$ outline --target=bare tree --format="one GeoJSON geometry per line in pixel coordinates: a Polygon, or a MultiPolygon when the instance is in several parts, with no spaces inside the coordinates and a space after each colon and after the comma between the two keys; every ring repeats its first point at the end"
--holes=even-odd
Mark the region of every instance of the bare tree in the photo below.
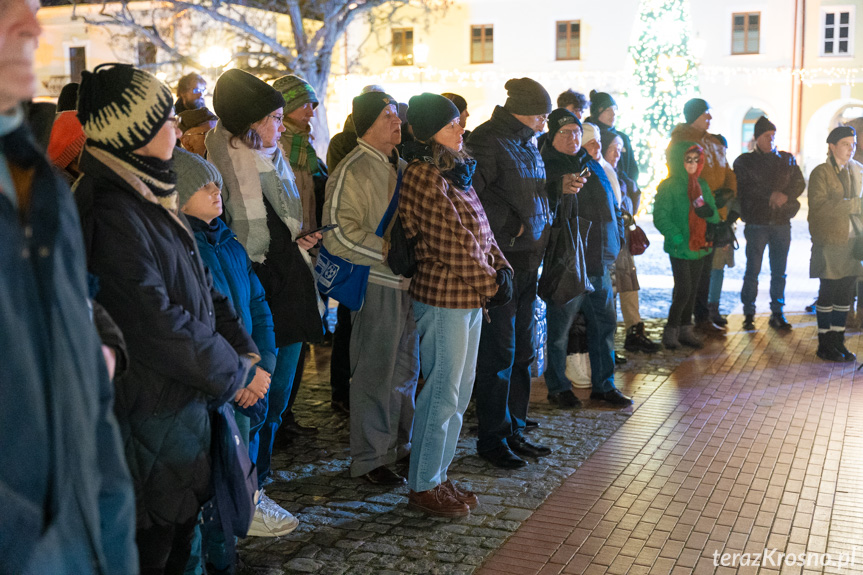
{"type": "MultiPolygon", "coordinates": [[[[220,73],[200,60],[203,45],[242,46],[232,56],[232,64],[268,80],[289,73],[300,75],[313,86],[322,102],[316,115],[315,130],[318,143],[327,142],[329,138],[324,101],[327,92],[334,50],[350,23],[359,16],[366,15],[373,26],[388,25],[400,7],[411,6],[421,9],[421,13],[444,12],[453,0],[204,0],[197,1],[163,0],[147,4],[129,0],[100,0],[101,7],[97,17],[82,16],[89,25],[120,27],[129,33],[114,36],[115,42],[139,42],[143,39],[158,49],[163,59],[149,66],[154,69],[172,65],[175,69],[191,68],[214,75],[220,73]],[[280,42],[276,15],[288,16],[291,32],[280,42]]],[[[73,6],[73,17],[79,4],[93,4],[84,0],[69,0],[73,6]]]]}

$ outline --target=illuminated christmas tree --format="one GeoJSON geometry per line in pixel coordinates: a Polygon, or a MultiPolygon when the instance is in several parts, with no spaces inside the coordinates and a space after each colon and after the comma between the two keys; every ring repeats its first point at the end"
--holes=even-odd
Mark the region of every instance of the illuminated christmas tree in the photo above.
{"type": "Polygon", "coordinates": [[[652,200],[656,186],[667,174],[665,152],[672,128],[683,119],[683,107],[686,101],[696,96],[698,89],[696,63],[690,48],[690,16],[688,0],[641,0],[639,13],[629,50],[632,81],[625,93],[627,110],[622,115],[627,124],[623,129],[631,138],[641,174],[639,179],[648,205],[652,200]]]}

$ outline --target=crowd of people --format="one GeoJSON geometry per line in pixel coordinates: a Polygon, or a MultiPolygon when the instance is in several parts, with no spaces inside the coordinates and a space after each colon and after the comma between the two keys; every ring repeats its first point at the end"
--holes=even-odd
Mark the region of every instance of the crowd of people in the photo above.
{"type": "MultiPolygon", "coordinates": [[[[464,517],[479,504],[477,495],[448,477],[468,403],[474,399],[478,422],[477,454],[498,468],[518,469],[552,449],[525,436],[535,344],[537,293],[550,243],[568,240],[578,255],[578,291],[564,301],[548,298],[548,402],[559,409],[579,408],[565,365],[573,323],[584,317],[591,374],[591,400],[623,408],[633,403],[615,384],[616,298],[621,303],[627,350],[654,354],[661,346],[647,337],[639,312],[638,283],[632,246],[640,200],[638,164],[628,136],[615,128],[617,105],[610,93],[565,91],[554,105],[544,86],[527,77],[506,82],[507,99],[468,134],[468,101],[456,94],[421,93],[400,104],[380,86],[364,87],[323,162],[314,149],[311,123],[320,100],[310,84],[293,74],[268,83],[238,68],[222,73],[213,88],[212,111],[205,106],[206,80],[195,73],[181,78],[175,94],[155,76],[127,64],[103,64],[63,89],[44,155],[30,132],[21,103],[33,97],[32,60],[40,30],[35,0],[9,0],[0,29],[0,193],[3,339],[12,354],[4,381],[17,400],[3,402],[1,423],[8,432],[0,474],[0,573],[232,573],[234,532],[208,518],[216,490],[214,414],[228,405],[257,488],[248,536],[275,537],[292,532],[300,521],[264,493],[280,438],[317,433],[292,416],[307,347],[332,336],[332,407],[350,416],[350,476],[374,485],[408,487],[408,506],[433,516],[464,517]],[[368,275],[356,294],[360,303],[339,302],[335,334],[326,334],[327,300],[316,261],[336,257],[368,275]],[[409,273],[392,270],[404,239],[415,264],[409,273]],[[571,224],[577,231],[568,235],[550,231],[571,224]]],[[[728,165],[725,138],[709,133],[711,109],[705,100],[689,100],[667,150],[669,176],[658,186],[653,215],[671,261],[674,290],[662,341],[666,348],[703,346],[701,335],[723,334],[727,321],[718,310],[724,268],[733,264],[735,220],[745,221],[746,271],[742,293],[745,329],[753,329],[757,281],[765,248],[769,247],[772,328],[791,329],[783,313],[790,226],[806,183],[791,154],[775,150],[776,126],[763,116],[755,126],[755,149],[728,165]]],[[[814,170],[810,182],[811,275],[822,280],[817,306],[819,359],[853,362],[843,334],[856,279],[863,274],[856,247],[863,169],[853,160],[856,132],[839,126],[828,136],[828,161],[814,170]]]]}

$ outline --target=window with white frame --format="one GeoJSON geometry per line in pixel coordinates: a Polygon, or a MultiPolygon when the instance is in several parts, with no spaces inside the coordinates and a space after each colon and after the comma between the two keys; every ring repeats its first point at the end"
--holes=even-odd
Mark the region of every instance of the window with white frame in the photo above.
{"type": "Polygon", "coordinates": [[[822,9],[821,27],[822,31],[820,49],[821,57],[842,56],[853,56],[853,45],[855,10],[854,6],[830,6],[822,9]]]}

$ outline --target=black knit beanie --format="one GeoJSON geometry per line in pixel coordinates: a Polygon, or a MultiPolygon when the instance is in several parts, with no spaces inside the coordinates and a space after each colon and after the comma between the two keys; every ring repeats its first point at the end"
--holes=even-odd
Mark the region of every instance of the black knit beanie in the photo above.
{"type": "Polygon", "coordinates": [[[687,124],[691,124],[709,109],[709,105],[705,100],[698,98],[693,98],[686,102],[684,106],[684,116],[687,124]]]}
{"type": "Polygon", "coordinates": [[[455,119],[459,118],[460,114],[455,104],[444,96],[430,93],[424,93],[410,98],[407,113],[407,119],[413,129],[414,135],[420,141],[427,142],[440,130],[455,119]]]}
{"type": "Polygon", "coordinates": [[[374,123],[382,111],[389,105],[393,105],[399,107],[397,101],[389,95],[383,92],[367,92],[354,98],[352,104],[352,117],[356,130],[357,136],[362,137],[365,133],[374,123]]]}
{"type": "Polygon", "coordinates": [[[170,89],[153,75],[125,64],[109,63],[97,66],[93,72],[83,71],[79,91],[77,114],[90,145],[104,149],[118,151],[132,151],[143,147],[155,137],[173,111],[173,96],[170,89]]]}
{"type": "Polygon", "coordinates": [[[766,117],[762,115],[756,122],[754,128],[754,138],[756,139],[765,132],[772,131],[776,131],[776,126],[771,122],[766,117]]]}
{"type": "Polygon", "coordinates": [[[590,116],[598,120],[598,116],[607,108],[617,105],[616,102],[610,94],[603,92],[598,92],[592,89],[589,95],[590,103],[590,116]]]}
{"type": "Polygon", "coordinates": [[[458,110],[460,115],[466,110],[468,106],[467,102],[464,97],[457,94],[451,93],[442,93],[441,95],[453,102],[458,110]]]}
{"type": "Polygon", "coordinates": [[[830,132],[826,141],[829,144],[836,144],[842,139],[849,137],[856,137],[856,132],[854,128],[850,126],[838,126],[830,132]]]}
{"type": "Polygon", "coordinates": [[[556,108],[548,117],[548,141],[553,142],[555,136],[562,127],[571,124],[576,124],[582,130],[582,125],[578,118],[571,112],[565,108],[556,108]]]}
{"type": "Polygon", "coordinates": [[[229,132],[235,135],[242,135],[253,124],[261,120],[275,111],[284,107],[285,101],[281,93],[271,86],[249,73],[238,69],[230,69],[222,74],[217,81],[214,89],[213,100],[214,110],[224,126],[229,132]]]}
{"type": "Polygon", "coordinates": [[[549,94],[541,84],[529,78],[509,79],[504,86],[508,95],[504,108],[511,113],[526,116],[548,114],[552,111],[552,104],[549,94]]]}
{"type": "Polygon", "coordinates": [[[77,102],[79,87],[79,83],[75,82],[70,82],[63,86],[60,93],[57,104],[57,113],[77,109],[77,102]]]}

